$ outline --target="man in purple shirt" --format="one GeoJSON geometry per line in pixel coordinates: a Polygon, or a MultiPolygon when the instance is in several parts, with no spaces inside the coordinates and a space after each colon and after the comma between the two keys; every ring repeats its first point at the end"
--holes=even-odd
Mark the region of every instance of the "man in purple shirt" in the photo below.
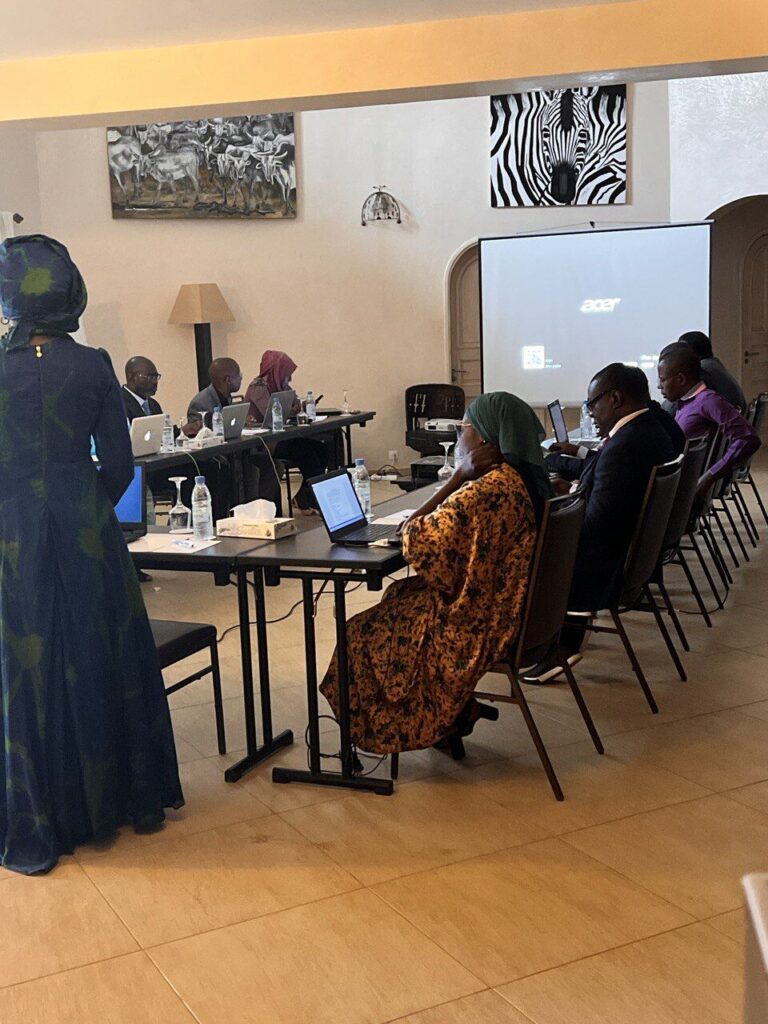
{"type": "Polygon", "coordinates": [[[703,436],[712,437],[719,429],[727,440],[727,446],[723,457],[709,468],[699,482],[699,493],[703,494],[713,478],[727,477],[750,458],[761,445],[759,437],[753,428],[735,407],[701,380],[701,364],[698,355],[687,345],[679,343],[667,347],[661,356],[658,367],[659,387],[665,399],[678,403],[675,419],[688,439],[703,436]]]}

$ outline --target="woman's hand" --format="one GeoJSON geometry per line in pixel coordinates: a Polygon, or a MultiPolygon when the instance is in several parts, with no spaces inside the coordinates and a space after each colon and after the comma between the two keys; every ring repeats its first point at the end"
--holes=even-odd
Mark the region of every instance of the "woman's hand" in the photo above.
{"type": "Polygon", "coordinates": [[[486,443],[463,454],[455,472],[463,482],[476,480],[504,461],[500,451],[494,444],[486,443]]]}

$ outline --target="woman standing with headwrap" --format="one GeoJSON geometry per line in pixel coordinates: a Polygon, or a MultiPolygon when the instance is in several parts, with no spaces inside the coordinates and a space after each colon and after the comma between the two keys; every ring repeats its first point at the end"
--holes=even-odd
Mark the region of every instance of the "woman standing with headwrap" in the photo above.
{"type": "MultiPolygon", "coordinates": [[[[499,392],[478,397],[466,412],[457,447],[456,469],[452,477],[414,514],[403,529],[403,555],[418,575],[392,584],[379,604],[355,616],[348,623],[352,738],[362,750],[380,754],[425,748],[449,737],[468,735],[478,717],[497,717],[495,711],[481,707],[472,696],[479,679],[517,637],[536,535],[536,526],[550,491],[539,444],[545,433],[532,409],[513,395],[499,392]]],[[[335,655],[320,689],[338,713],[337,665],[335,655]]]]}
{"type": "Polygon", "coordinates": [[[81,842],[107,838],[126,822],[141,830],[158,826],[166,808],[183,805],[168,708],[147,615],[113,507],[133,476],[133,460],[118,383],[98,350],[79,346],[68,334],[76,329],[88,297],[81,277],[63,245],[39,234],[9,239],[0,245],[0,302],[5,330],[0,342],[0,682],[4,746],[0,764],[0,865],[25,873],[46,871],[81,842]],[[90,437],[94,437],[101,469],[100,473],[90,457],[90,437]]]}

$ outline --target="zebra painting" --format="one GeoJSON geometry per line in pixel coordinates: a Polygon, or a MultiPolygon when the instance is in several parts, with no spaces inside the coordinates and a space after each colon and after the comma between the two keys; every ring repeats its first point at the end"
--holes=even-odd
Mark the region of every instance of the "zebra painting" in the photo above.
{"type": "Polygon", "coordinates": [[[491,97],[491,207],[595,205],[620,204],[626,202],[627,126],[626,85],[529,92],[491,97]]]}

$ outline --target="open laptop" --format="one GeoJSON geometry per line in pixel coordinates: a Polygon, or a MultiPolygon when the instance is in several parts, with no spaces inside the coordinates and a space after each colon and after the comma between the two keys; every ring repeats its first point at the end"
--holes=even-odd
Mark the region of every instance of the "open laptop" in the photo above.
{"type": "Polygon", "coordinates": [[[130,433],[132,448],[134,457],[158,454],[162,446],[162,435],[164,420],[164,414],[135,417],[131,424],[130,433]]]}
{"type": "Polygon", "coordinates": [[[251,403],[247,403],[235,404],[225,407],[222,412],[224,427],[224,440],[230,441],[239,439],[245,426],[251,403]]]}
{"type": "Polygon", "coordinates": [[[114,509],[123,532],[126,543],[136,540],[147,534],[146,490],[145,467],[141,465],[135,465],[133,479],[114,509]]]}
{"type": "Polygon", "coordinates": [[[270,396],[268,407],[261,427],[272,430],[272,410],[273,400],[277,398],[281,407],[284,425],[291,414],[292,408],[296,400],[296,392],[291,390],[280,392],[273,392],[270,396]]]}
{"type": "Polygon", "coordinates": [[[564,413],[558,398],[547,405],[547,408],[554,432],[556,442],[561,443],[565,443],[569,441],[569,435],[565,420],[564,413]]]}
{"type": "Polygon", "coordinates": [[[366,519],[354,488],[351,477],[346,469],[343,468],[308,480],[318,504],[325,525],[332,542],[346,545],[365,546],[377,540],[385,539],[391,542],[398,542],[397,526],[369,524],[366,519]]]}

